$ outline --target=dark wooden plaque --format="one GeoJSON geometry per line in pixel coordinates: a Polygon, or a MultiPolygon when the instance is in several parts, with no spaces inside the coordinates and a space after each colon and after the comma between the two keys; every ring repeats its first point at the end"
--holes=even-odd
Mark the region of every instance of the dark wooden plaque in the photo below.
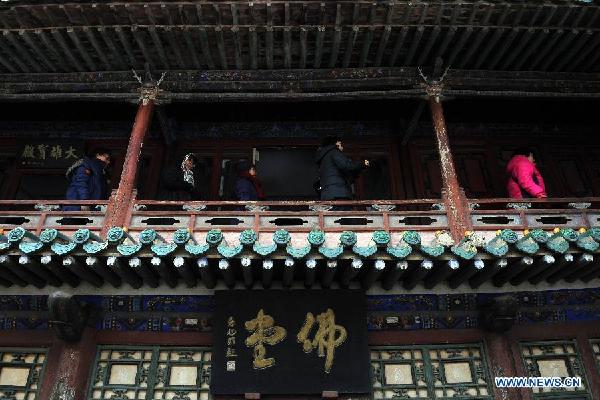
{"type": "Polygon", "coordinates": [[[252,291],[248,290],[216,291],[215,298],[214,331],[211,382],[211,392],[215,395],[239,395],[247,393],[274,394],[321,394],[325,392],[333,392],[355,394],[371,392],[370,367],[366,323],[366,298],[364,292],[359,290],[294,290],[290,291],[278,290],[252,291]]]}

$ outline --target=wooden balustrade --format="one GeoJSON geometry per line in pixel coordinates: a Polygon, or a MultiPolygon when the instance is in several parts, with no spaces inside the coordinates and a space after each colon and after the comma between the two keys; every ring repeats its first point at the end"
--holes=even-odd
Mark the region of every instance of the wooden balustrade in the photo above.
{"type": "MultiPolygon", "coordinates": [[[[188,228],[193,231],[206,231],[212,229],[234,232],[252,228],[258,232],[271,232],[281,228],[293,232],[306,232],[316,228],[333,232],[351,230],[356,232],[382,230],[393,232],[410,230],[423,231],[451,230],[450,223],[443,202],[437,199],[415,199],[411,200],[332,201],[328,202],[305,201],[249,202],[221,201],[186,202],[141,200],[128,204],[128,218],[124,224],[133,232],[151,228],[160,231],[171,231],[181,228],[188,228]]],[[[580,228],[600,225],[600,198],[577,198],[529,199],[518,201],[514,199],[500,198],[496,199],[468,199],[470,221],[475,231],[489,231],[507,228],[519,230],[526,229],[580,228]]],[[[107,201],[27,200],[0,200],[0,229],[7,230],[19,226],[38,233],[47,228],[53,228],[68,232],[83,228],[100,233],[105,227],[107,201]],[[90,210],[80,211],[63,211],[65,205],[88,206],[90,210]]]]}

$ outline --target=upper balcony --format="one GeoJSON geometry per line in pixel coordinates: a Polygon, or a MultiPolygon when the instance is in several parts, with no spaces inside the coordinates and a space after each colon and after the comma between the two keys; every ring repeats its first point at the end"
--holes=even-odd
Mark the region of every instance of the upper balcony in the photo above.
{"type": "Polygon", "coordinates": [[[401,283],[405,290],[421,284],[428,289],[444,282],[452,288],[467,285],[476,288],[488,281],[498,287],[523,283],[591,281],[600,275],[600,264],[596,261],[600,239],[600,198],[561,199],[517,201],[509,199],[467,199],[469,228],[461,238],[452,238],[453,222],[442,199],[335,202],[173,202],[140,200],[127,204],[126,221],[123,227],[109,227],[106,221],[106,202],[38,201],[0,201],[0,226],[3,230],[0,261],[0,284],[34,285],[40,287],[65,283],[76,287],[82,280],[98,287],[105,284],[155,287],[163,282],[172,287],[181,282],[192,287],[202,283],[211,289],[221,280],[231,288],[239,281],[250,288],[256,280],[268,287],[276,280],[289,287],[296,280],[310,287],[318,283],[328,288],[334,281],[345,287],[355,281],[367,289],[380,280],[382,288],[391,289],[401,283]],[[94,211],[60,211],[65,204],[88,205],[94,211]]]}

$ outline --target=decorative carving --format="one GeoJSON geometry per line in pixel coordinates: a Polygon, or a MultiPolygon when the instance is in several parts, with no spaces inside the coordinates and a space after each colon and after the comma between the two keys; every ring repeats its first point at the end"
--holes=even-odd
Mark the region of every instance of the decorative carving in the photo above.
{"type": "Polygon", "coordinates": [[[446,208],[444,204],[442,203],[435,203],[431,205],[431,209],[437,211],[445,212],[446,210],[446,208]]]}
{"type": "Polygon", "coordinates": [[[56,205],[46,204],[39,203],[34,205],[34,209],[40,211],[45,212],[56,211],[60,210],[60,206],[56,205]]]}
{"type": "Polygon", "coordinates": [[[281,229],[278,230],[273,233],[273,241],[278,245],[287,245],[291,239],[290,233],[285,230],[281,229]]]}
{"type": "Polygon", "coordinates": [[[372,238],[376,245],[380,246],[384,246],[388,245],[391,239],[391,237],[389,233],[385,231],[375,231],[372,236],[372,238]]]}
{"type": "Polygon", "coordinates": [[[374,210],[382,212],[389,212],[395,209],[396,207],[396,205],[390,204],[373,204],[372,207],[374,210]]]}
{"type": "Polygon", "coordinates": [[[344,231],[340,236],[340,243],[345,247],[355,246],[357,239],[356,233],[355,233],[351,231],[344,231]]]}
{"type": "Polygon", "coordinates": [[[240,243],[245,246],[251,246],[255,243],[257,239],[257,235],[255,231],[251,229],[246,229],[240,233],[240,243]]]}
{"type": "Polygon", "coordinates": [[[184,204],[181,208],[185,211],[196,212],[200,212],[206,209],[206,205],[204,204],[184,204]]]}
{"type": "Polygon", "coordinates": [[[223,235],[221,231],[217,229],[213,229],[208,232],[206,236],[206,241],[209,245],[214,246],[218,245],[223,239],[223,235]]]}
{"type": "Polygon", "coordinates": [[[308,234],[308,239],[309,243],[313,246],[320,246],[324,243],[325,239],[325,235],[323,231],[319,230],[313,230],[308,234]]]}
{"type": "Polygon", "coordinates": [[[505,206],[508,208],[511,208],[517,210],[525,210],[531,208],[532,204],[530,203],[519,203],[515,202],[513,203],[509,203],[505,206]]]}
{"type": "Polygon", "coordinates": [[[333,207],[333,205],[325,204],[312,204],[310,205],[309,206],[309,210],[316,212],[321,212],[330,211],[333,207]]]}
{"type": "Polygon", "coordinates": [[[568,206],[570,208],[581,210],[588,209],[591,205],[591,203],[587,202],[572,202],[574,203],[569,203],[568,206]]]}

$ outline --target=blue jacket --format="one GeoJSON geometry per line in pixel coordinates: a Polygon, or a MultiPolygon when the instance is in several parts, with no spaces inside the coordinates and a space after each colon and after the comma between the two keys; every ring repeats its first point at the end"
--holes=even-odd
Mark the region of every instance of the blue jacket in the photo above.
{"type": "Polygon", "coordinates": [[[248,179],[243,177],[239,177],[235,183],[233,194],[235,200],[242,201],[255,201],[259,200],[257,191],[252,182],[248,179]]]}
{"type": "MultiPolygon", "coordinates": [[[[107,198],[108,191],[103,169],[104,165],[100,160],[93,158],[85,157],[71,166],[67,172],[67,178],[70,178],[70,183],[66,193],[66,200],[102,200],[107,198]]],[[[80,206],[65,206],[64,210],[69,211],[80,210],[80,206]]]]}

